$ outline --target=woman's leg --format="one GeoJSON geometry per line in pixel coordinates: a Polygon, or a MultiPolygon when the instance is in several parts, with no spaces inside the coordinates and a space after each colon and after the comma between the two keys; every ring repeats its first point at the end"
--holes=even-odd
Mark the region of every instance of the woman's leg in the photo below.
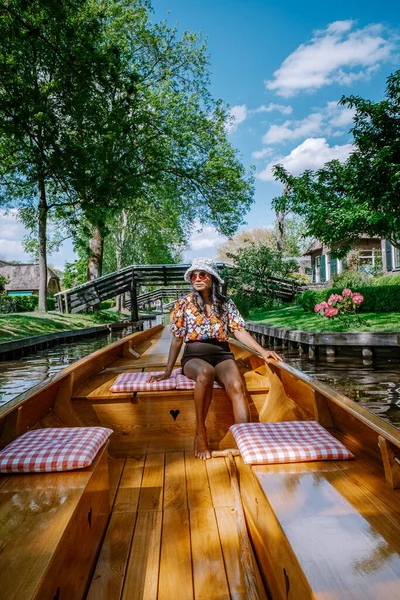
{"type": "Polygon", "coordinates": [[[212,398],[213,386],[215,375],[215,369],[204,360],[197,358],[193,358],[185,364],[184,369],[185,375],[196,381],[194,393],[194,398],[196,417],[196,430],[194,446],[195,452],[195,456],[203,460],[211,459],[211,454],[208,445],[206,428],[205,424],[206,418],[212,398]]]}
{"type": "Polygon", "coordinates": [[[250,411],[247,399],[247,394],[244,383],[237,365],[235,361],[231,359],[228,359],[216,365],[215,370],[217,379],[223,384],[228,395],[232,402],[235,421],[237,423],[246,423],[250,421],[250,411]]]}

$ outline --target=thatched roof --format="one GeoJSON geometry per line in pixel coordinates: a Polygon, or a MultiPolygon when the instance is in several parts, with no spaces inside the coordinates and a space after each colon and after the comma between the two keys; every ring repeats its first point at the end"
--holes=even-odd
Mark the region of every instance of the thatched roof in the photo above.
{"type": "MultiPolygon", "coordinates": [[[[10,280],[5,286],[6,291],[28,291],[37,290],[39,286],[39,264],[13,264],[2,261],[0,261],[0,274],[10,280]]],[[[49,283],[52,278],[59,282],[59,278],[55,272],[48,267],[47,270],[47,283],[49,283]]]]}

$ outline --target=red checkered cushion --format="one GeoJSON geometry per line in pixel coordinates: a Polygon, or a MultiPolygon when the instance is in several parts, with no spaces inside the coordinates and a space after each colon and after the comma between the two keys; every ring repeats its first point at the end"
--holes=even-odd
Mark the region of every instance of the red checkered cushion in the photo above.
{"type": "Polygon", "coordinates": [[[344,460],[354,458],[352,454],[317,422],[313,421],[290,421],[275,423],[252,423],[236,424],[230,427],[245,464],[262,464],[300,462],[323,460],[344,460]]]}
{"type": "Polygon", "coordinates": [[[162,372],[138,372],[136,373],[123,373],[118,376],[113,384],[110,388],[110,392],[123,392],[146,391],[164,391],[176,388],[176,373],[172,372],[170,378],[161,381],[157,381],[150,383],[149,382],[150,377],[154,375],[158,375],[162,372]]]}
{"type": "Polygon", "coordinates": [[[12,442],[0,452],[0,472],[7,473],[64,471],[87,467],[91,464],[101,447],[113,432],[111,429],[100,427],[75,427],[73,428],[50,428],[33,430],[26,433],[12,442]]]}
{"type": "MultiPolygon", "coordinates": [[[[192,390],[195,388],[196,382],[182,374],[178,374],[176,378],[176,383],[177,381],[176,388],[178,390],[192,390]]],[[[218,382],[214,381],[214,386],[212,387],[221,389],[221,385],[218,382]]]]}

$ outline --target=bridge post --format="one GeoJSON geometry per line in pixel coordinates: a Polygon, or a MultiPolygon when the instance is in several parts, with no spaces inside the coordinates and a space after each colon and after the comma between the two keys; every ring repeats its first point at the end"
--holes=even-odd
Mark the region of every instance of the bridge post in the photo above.
{"type": "Polygon", "coordinates": [[[131,299],[131,321],[136,323],[139,319],[138,311],[137,294],[135,275],[134,269],[132,269],[132,278],[130,291],[131,299]]]}

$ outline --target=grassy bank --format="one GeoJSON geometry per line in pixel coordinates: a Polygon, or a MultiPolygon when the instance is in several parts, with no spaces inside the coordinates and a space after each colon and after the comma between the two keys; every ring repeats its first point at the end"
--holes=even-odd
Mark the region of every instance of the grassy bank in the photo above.
{"type": "Polygon", "coordinates": [[[356,320],[351,321],[351,326],[348,327],[337,318],[329,319],[318,314],[304,311],[301,307],[291,305],[282,309],[262,312],[258,310],[253,311],[247,316],[246,320],[279,327],[317,332],[339,332],[344,331],[348,332],[352,331],[361,332],[394,331],[400,331],[400,312],[382,313],[360,313],[361,324],[358,324],[356,320]]]}
{"type": "Polygon", "coordinates": [[[111,309],[99,311],[91,314],[61,314],[57,312],[42,313],[36,312],[5,314],[0,314],[0,342],[13,341],[22,338],[64,331],[89,327],[100,324],[120,321],[126,316],[111,309]]]}

